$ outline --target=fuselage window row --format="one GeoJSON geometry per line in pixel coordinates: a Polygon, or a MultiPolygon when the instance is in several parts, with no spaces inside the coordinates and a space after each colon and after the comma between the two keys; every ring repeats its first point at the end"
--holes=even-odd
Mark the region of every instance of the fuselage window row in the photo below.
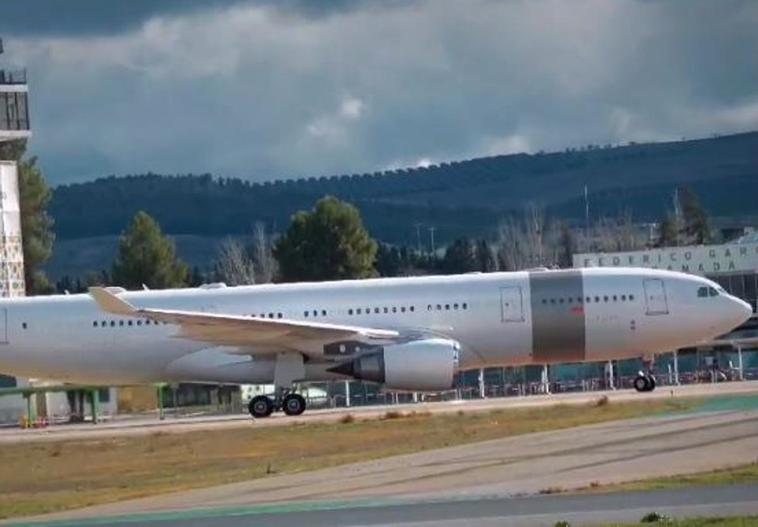
{"type": "MultiPolygon", "coordinates": [[[[593,302],[593,296],[584,297],[577,297],[543,298],[541,301],[542,304],[571,304],[575,303],[580,304],[593,302]]],[[[634,301],[634,294],[625,295],[627,294],[623,294],[621,295],[612,295],[594,296],[594,302],[597,303],[603,302],[634,301]]]]}

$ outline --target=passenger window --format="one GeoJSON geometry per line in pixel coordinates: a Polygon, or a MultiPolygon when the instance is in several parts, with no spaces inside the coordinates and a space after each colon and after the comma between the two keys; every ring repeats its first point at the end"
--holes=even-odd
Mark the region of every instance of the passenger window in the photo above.
{"type": "Polygon", "coordinates": [[[384,307],[383,310],[383,311],[386,315],[389,311],[388,307],[384,307]]]}
{"type": "Polygon", "coordinates": [[[428,311],[431,311],[432,310],[432,306],[430,303],[427,308],[428,311]]]}
{"type": "Polygon", "coordinates": [[[621,301],[626,301],[626,295],[621,295],[621,301]]]}
{"type": "MultiPolygon", "coordinates": [[[[327,316],[327,312],[326,310],[322,310],[322,316],[325,316],[323,317],[327,316]]],[[[281,316],[280,317],[281,319],[281,316]]]]}
{"type": "Polygon", "coordinates": [[[551,298],[550,301],[551,304],[555,304],[556,302],[554,298],[551,298]]]}
{"type": "Polygon", "coordinates": [[[436,308],[439,312],[442,308],[443,307],[439,304],[438,305],[437,303],[436,308]]]}
{"type": "MultiPolygon", "coordinates": [[[[458,310],[459,309],[459,305],[456,303],[454,303],[453,306],[454,310],[458,310]]],[[[543,302],[544,304],[544,299],[543,302]]]]}
{"type": "Polygon", "coordinates": [[[632,301],[634,300],[634,295],[630,294],[629,296],[629,300],[632,301]]]}
{"type": "Polygon", "coordinates": [[[96,321],[93,322],[93,327],[97,327],[98,326],[98,322],[96,321]]]}
{"type": "Polygon", "coordinates": [[[559,303],[562,304],[564,303],[564,298],[561,297],[559,300],[559,303]]]}
{"type": "Polygon", "coordinates": [[[401,313],[405,313],[406,309],[405,306],[401,306],[401,313]]]}
{"type": "Polygon", "coordinates": [[[283,314],[281,313],[277,313],[277,318],[281,319],[282,317],[283,319],[283,314]]]}
{"type": "Polygon", "coordinates": [[[353,315],[353,309],[348,309],[348,315],[353,315]]]}
{"type": "Polygon", "coordinates": [[[307,311],[308,310],[304,311],[304,316],[306,319],[309,315],[309,312],[307,311]]]}
{"type": "Polygon", "coordinates": [[[600,298],[599,296],[595,296],[594,299],[595,302],[598,303],[600,302],[600,298]]]}
{"type": "Polygon", "coordinates": [[[445,310],[450,310],[450,304],[446,304],[445,306],[445,310]]]}
{"type": "Polygon", "coordinates": [[[415,310],[414,306],[410,306],[409,308],[410,312],[414,312],[414,308],[415,310]]]}
{"type": "Polygon", "coordinates": [[[617,300],[617,295],[613,295],[613,297],[612,298],[615,303],[618,299],[617,300]]]}
{"type": "Polygon", "coordinates": [[[137,320],[137,326],[141,326],[142,325],[142,321],[141,320],[137,320]]]}
{"type": "Polygon", "coordinates": [[[465,311],[467,308],[467,303],[463,303],[462,306],[462,307],[465,311]]]}
{"type": "Polygon", "coordinates": [[[608,302],[609,298],[608,296],[604,296],[604,302],[608,302]]]}
{"type": "Polygon", "coordinates": [[[587,296],[585,300],[586,300],[586,303],[591,303],[591,297],[587,296]]]}
{"type": "Polygon", "coordinates": [[[357,308],[356,312],[358,315],[362,314],[362,310],[361,308],[357,308]]]}
{"type": "Polygon", "coordinates": [[[131,320],[128,321],[128,326],[132,326],[133,325],[133,321],[131,320]]]}
{"type": "Polygon", "coordinates": [[[398,307],[394,306],[392,308],[392,313],[396,313],[397,312],[397,308],[398,307]]]}

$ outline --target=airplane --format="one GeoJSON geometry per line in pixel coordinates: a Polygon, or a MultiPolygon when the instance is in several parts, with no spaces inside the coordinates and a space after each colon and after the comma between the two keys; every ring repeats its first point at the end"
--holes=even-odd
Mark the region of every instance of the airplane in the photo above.
{"type": "MultiPolygon", "coordinates": [[[[456,371],[473,368],[615,360],[633,358],[652,359],[653,355],[704,342],[726,333],[752,316],[752,307],[706,278],[671,271],[633,268],[590,268],[561,270],[534,269],[526,271],[227,287],[223,284],[210,284],[190,289],[128,291],[118,287],[92,287],[87,294],[0,299],[0,371],[13,375],[79,383],[118,385],[163,382],[197,382],[275,385],[275,393],[253,397],[248,408],[254,418],[266,417],[281,409],[287,415],[300,415],[306,408],[306,400],[294,390],[295,383],[341,379],[372,381],[394,390],[441,391],[452,389],[456,371]]],[[[641,371],[632,384],[638,392],[655,389],[655,377],[641,371]]]]}

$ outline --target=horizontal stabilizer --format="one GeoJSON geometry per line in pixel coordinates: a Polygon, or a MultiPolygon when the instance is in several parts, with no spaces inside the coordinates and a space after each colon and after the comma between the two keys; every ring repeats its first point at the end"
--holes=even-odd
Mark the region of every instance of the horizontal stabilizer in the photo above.
{"type": "Polygon", "coordinates": [[[89,293],[102,311],[116,315],[131,316],[135,315],[137,310],[131,304],[120,298],[115,294],[105,288],[99,287],[89,287],[89,293]]]}

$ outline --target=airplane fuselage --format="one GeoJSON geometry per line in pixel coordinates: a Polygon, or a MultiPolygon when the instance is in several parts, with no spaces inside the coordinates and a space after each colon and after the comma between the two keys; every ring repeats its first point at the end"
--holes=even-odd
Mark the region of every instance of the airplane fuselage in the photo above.
{"type": "MultiPolygon", "coordinates": [[[[128,292],[118,295],[137,307],[176,309],[280,320],[305,321],[393,329],[412,336],[451,339],[460,344],[460,369],[481,367],[611,360],[638,357],[689,346],[727,332],[750,316],[749,305],[729,295],[708,279],[668,271],[618,268],[455,275],[351,281],[128,292]]],[[[0,310],[0,372],[22,376],[91,383],[120,384],[167,381],[192,381],[238,383],[270,383],[274,375],[274,360],[256,352],[266,347],[247,350],[239,347],[216,346],[182,337],[176,325],[103,312],[88,294],[78,294],[1,300],[0,310]]],[[[341,378],[328,370],[341,353],[360,352],[361,341],[311,349],[306,366],[306,380],[341,378]]]]}

